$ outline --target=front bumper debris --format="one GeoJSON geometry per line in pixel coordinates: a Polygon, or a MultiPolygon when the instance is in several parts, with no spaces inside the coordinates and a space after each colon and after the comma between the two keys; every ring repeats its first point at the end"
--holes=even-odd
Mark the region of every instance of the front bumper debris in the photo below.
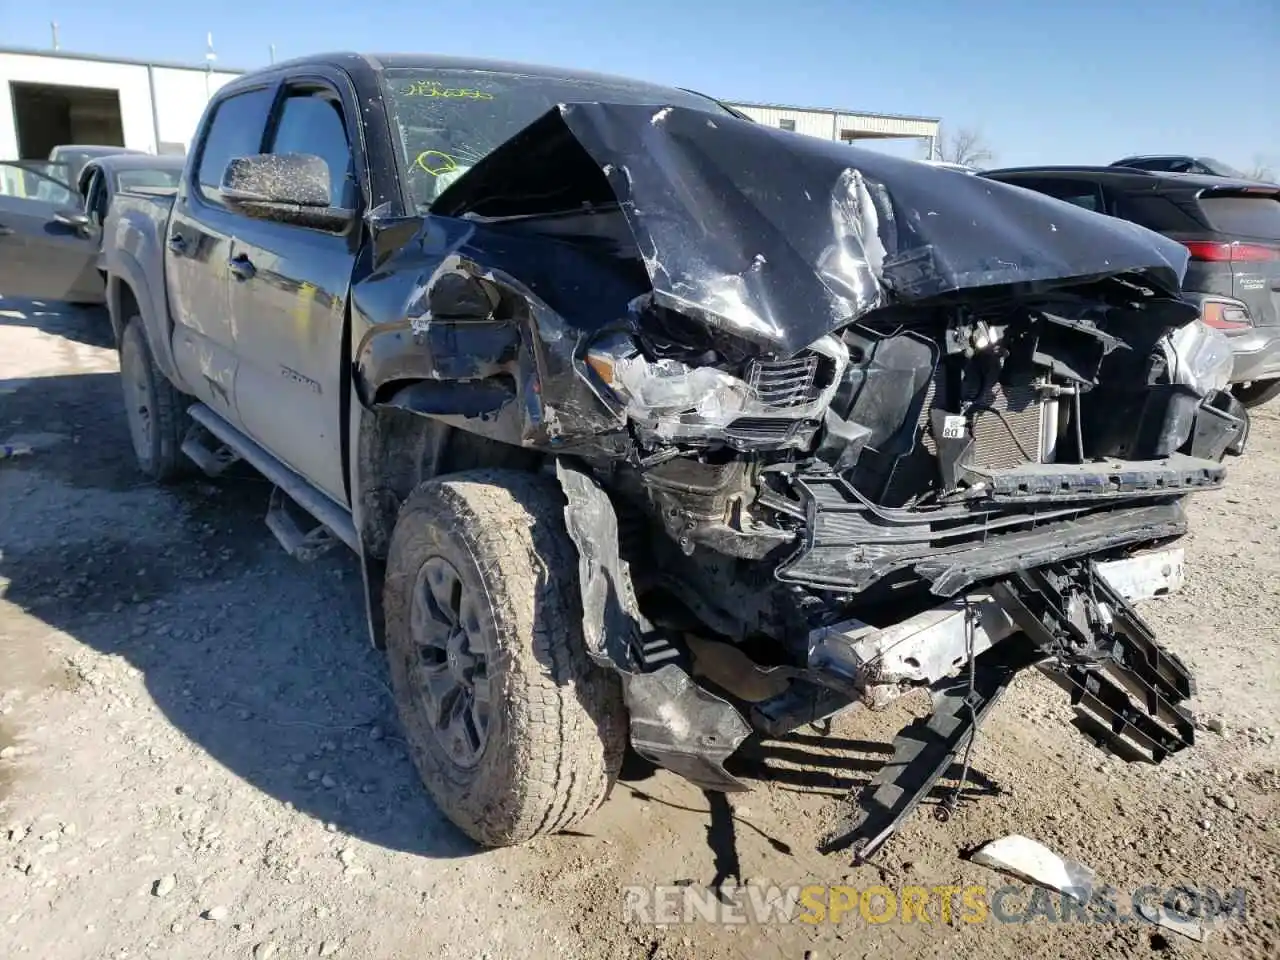
{"type": "Polygon", "coordinates": [[[1045,502],[1042,511],[985,513],[960,506],[928,512],[887,509],[868,504],[845,479],[837,475],[805,478],[797,482],[806,497],[807,522],[801,547],[777,569],[780,580],[818,588],[858,592],[893,574],[909,572],[928,582],[936,596],[952,596],[972,584],[1052,562],[1185,534],[1186,518],[1179,502],[1107,510],[1105,501],[1114,495],[1130,496],[1149,490],[1214,488],[1222,484],[1223,467],[1177,456],[1145,470],[1112,471],[1097,466],[1086,475],[1100,487],[1083,506],[1078,501],[1055,508],[1050,490],[1061,487],[1073,465],[1053,465],[1020,471],[1020,481],[1011,483],[1011,498],[1034,502],[1041,472],[1052,467],[1054,474],[1043,476],[1045,502]]]}
{"type": "MultiPolygon", "coordinates": [[[[881,707],[911,689],[935,684],[965,666],[970,652],[976,657],[1018,632],[1020,628],[1004,606],[988,590],[952,600],[893,625],[878,629],[853,618],[812,632],[809,639],[810,667],[845,679],[862,692],[862,698],[870,707],[881,707]]],[[[1177,592],[1184,582],[1184,549],[1176,547],[1094,565],[1100,577],[1129,604],[1177,592]]]]}
{"type": "MultiPolygon", "coordinates": [[[[1194,720],[1181,703],[1195,695],[1194,680],[1179,659],[1159,645],[1128,600],[1163,592],[1181,579],[1181,557],[1166,555],[1134,558],[1113,570],[1119,588],[1096,563],[1062,563],[1013,575],[995,586],[988,597],[974,598],[960,612],[939,617],[937,625],[887,646],[879,663],[912,662],[898,647],[907,642],[919,647],[921,632],[949,640],[953,651],[957,616],[965,650],[961,672],[933,683],[934,712],[927,718],[910,724],[895,738],[893,756],[862,791],[857,808],[824,845],[827,852],[854,846],[858,859],[869,857],[889,838],[947,770],[1018,671],[1033,664],[1067,691],[1077,712],[1076,726],[1096,743],[1124,759],[1156,762],[1194,743],[1194,720]]],[[[936,654],[931,662],[935,669],[944,665],[936,654]]]]}

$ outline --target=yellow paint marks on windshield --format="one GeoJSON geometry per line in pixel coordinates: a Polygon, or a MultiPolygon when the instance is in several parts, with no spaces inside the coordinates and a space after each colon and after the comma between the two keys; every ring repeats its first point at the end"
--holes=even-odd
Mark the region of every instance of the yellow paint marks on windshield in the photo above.
{"type": "Polygon", "coordinates": [[[414,82],[402,90],[403,95],[407,97],[461,99],[480,100],[494,100],[493,94],[478,89],[464,88],[455,88],[444,86],[434,81],[424,80],[414,82]]]}
{"type": "Polygon", "coordinates": [[[448,154],[433,150],[422,151],[416,158],[413,166],[434,177],[453,172],[459,168],[456,160],[448,154]]]}

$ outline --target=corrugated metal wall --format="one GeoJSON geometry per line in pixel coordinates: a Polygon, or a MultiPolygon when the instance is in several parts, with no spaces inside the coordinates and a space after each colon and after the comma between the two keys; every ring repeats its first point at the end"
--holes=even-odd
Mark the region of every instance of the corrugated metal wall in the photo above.
{"type": "Polygon", "coordinates": [[[931,138],[937,135],[939,122],[934,119],[870,114],[862,114],[776,105],[744,104],[732,103],[734,107],[761,124],[777,128],[782,127],[785,120],[793,123],[795,132],[830,140],[849,139],[859,137],[908,137],[931,138]]]}
{"type": "Polygon", "coordinates": [[[804,111],[775,107],[762,107],[732,104],[739,110],[760,124],[776,128],[781,127],[783,119],[793,121],[795,132],[817,137],[828,140],[838,139],[834,114],[812,111],[804,111]]]}

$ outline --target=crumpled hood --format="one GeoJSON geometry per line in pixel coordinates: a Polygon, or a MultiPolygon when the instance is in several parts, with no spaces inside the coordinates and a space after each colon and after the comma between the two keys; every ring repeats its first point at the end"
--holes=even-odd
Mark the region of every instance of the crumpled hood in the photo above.
{"type": "Polygon", "coordinates": [[[719,115],[684,108],[591,103],[559,105],[495,150],[438,198],[431,212],[447,216],[497,217],[573,210],[585,203],[620,202],[659,303],[782,353],[793,353],[880,306],[1007,284],[1055,284],[1136,271],[1167,294],[1178,291],[1189,255],[1181,245],[1132,223],[1094,213],[1018,187],[719,115]]]}

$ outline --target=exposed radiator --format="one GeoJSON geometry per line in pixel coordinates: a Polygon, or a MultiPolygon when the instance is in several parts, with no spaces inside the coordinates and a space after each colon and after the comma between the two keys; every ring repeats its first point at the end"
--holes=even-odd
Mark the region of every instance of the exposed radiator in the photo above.
{"type": "MultiPolygon", "coordinates": [[[[1044,462],[1044,419],[1048,411],[1032,386],[1007,386],[996,384],[969,402],[969,422],[974,441],[970,456],[972,465],[989,468],[1009,468],[1028,462],[1044,462]]],[[[937,377],[930,386],[921,413],[919,428],[923,445],[931,455],[936,453],[936,444],[929,426],[937,377]]]]}
{"type": "Polygon", "coordinates": [[[978,402],[990,410],[974,410],[971,420],[974,443],[972,460],[975,466],[991,468],[1005,468],[1017,466],[1025,462],[1044,462],[1044,421],[1049,409],[1035,389],[1029,386],[997,386],[978,402]]]}
{"type": "MultiPolygon", "coordinates": [[[[1011,468],[1027,462],[1044,462],[1052,459],[1052,448],[1045,449],[1045,440],[1056,436],[1056,401],[1043,402],[1034,388],[1028,385],[1008,387],[997,383],[976,397],[968,399],[968,419],[974,442],[969,454],[969,464],[983,468],[1011,468]]],[[[935,440],[930,427],[931,412],[942,375],[941,369],[929,385],[917,425],[917,447],[898,462],[881,502],[888,504],[903,503],[935,486],[938,478],[935,440]]]]}

